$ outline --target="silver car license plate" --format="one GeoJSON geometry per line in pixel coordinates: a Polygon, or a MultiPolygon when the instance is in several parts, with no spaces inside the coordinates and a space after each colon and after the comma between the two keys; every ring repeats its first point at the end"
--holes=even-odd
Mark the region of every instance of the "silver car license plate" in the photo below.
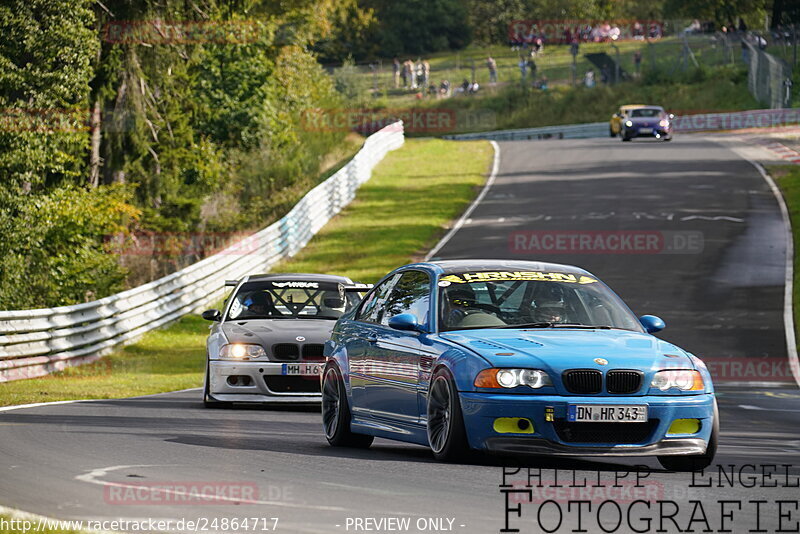
{"type": "Polygon", "coordinates": [[[307,376],[320,375],[322,364],[308,364],[306,363],[290,364],[283,363],[282,366],[282,375],[307,376]]]}
{"type": "Polygon", "coordinates": [[[648,422],[647,405],[568,405],[567,421],[572,422],[648,422]]]}

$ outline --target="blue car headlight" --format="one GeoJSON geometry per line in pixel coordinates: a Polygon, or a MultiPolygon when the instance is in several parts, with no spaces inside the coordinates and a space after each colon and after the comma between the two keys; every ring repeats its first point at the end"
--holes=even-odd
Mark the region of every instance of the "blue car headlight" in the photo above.
{"type": "Polygon", "coordinates": [[[630,127],[634,126],[633,125],[632,121],[629,120],[625,122],[625,126],[630,127]]]}
{"type": "Polygon", "coordinates": [[[552,382],[549,376],[545,371],[533,369],[522,369],[490,368],[482,371],[478,374],[474,382],[474,387],[487,388],[504,388],[509,389],[521,386],[527,386],[533,389],[538,389],[547,386],[552,386],[552,382]]]}
{"type": "Polygon", "coordinates": [[[651,382],[651,387],[656,388],[662,391],[667,391],[673,388],[683,391],[701,391],[705,389],[705,385],[701,373],[695,370],[681,369],[679,370],[663,370],[656,373],[651,382]]]}
{"type": "Polygon", "coordinates": [[[243,344],[236,343],[223,345],[220,350],[219,357],[222,359],[241,360],[253,358],[259,358],[266,357],[266,352],[260,345],[250,344],[243,344]]]}

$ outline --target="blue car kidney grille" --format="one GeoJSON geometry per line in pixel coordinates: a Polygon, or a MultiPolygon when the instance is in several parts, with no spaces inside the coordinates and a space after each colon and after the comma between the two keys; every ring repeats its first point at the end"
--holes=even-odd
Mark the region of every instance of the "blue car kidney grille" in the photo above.
{"type": "Polygon", "coordinates": [[[570,393],[581,394],[596,394],[602,392],[602,372],[595,370],[577,369],[565,371],[562,376],[564,386],[570,393]]]}

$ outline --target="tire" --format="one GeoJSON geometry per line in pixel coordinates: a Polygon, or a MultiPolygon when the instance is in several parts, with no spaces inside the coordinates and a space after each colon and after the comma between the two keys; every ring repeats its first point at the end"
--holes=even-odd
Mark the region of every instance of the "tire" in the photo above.
{"type": "Polygon", "coordinates": [[[622,136],[622,141],[625,142],[630,142],[631,140],[631,138],[624,134],[622,136]]]}
{"type": "Polygon", "coordinates": [[[210,387],[209,370],[207,369],[205,380],[203,395],[203,403],[206,408],[219,409],[225,408],[229,408],[234,404],[229,402],[218,401],[212,398],[210,394],[210,387]]]}
{"type": "Polygon", "coordinates": [[[666,469],[670,471],[682,471],[680,472],[698,471],[707,468],[713,462],[717,449],[719,433],[719,412],[716,400],[714,402],[712,431],[706,452],[701,455],[671,456],[658,456],[659,463],[666,469]]]}
{"type": "Polygon", "coordinates": [[[442,461],[454,461],[466,459],[471,453],[468,443],[458,394],[453,379],[445,369],[439,369],[432,378],[428,396],[427,417],[427,429],[429,445],[436,459],[442,461]]]}
{"type": "Polygon", "coordinates": [[[663,139],[663,141],[668,142],[672,140],[672,136],[670,134],[669,136],[665,136],[663,139]]]}
{"type": "Polygon", "coordinates": [[[322,393],[322,413],[323,429],[330,446],[339,447],[368,448],[374,440],[373,436],[358,434],[351,431],[351,414],[341,373],[335,365],[330,365],[325,368],[321,389],[322,393]]]}

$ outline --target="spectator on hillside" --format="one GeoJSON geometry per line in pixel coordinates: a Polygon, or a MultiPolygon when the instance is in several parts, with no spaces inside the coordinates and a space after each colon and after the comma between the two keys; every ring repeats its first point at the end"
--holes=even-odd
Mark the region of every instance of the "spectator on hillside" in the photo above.
{"type": "Polygon", "coordinates": [[[585,73],[584,82],[584,83],[587,88],[591,88],[595,87],[596,83],[593,70],[590,70],[585,73]]]}
{"type": "Polygon", "coordinates": [[[489,83],[493,84],[497,83],[497,65],[495,59],[489,56],[486,61],[489,74],[489,83]]]}
{"type": "Polygon", "coordinates": [[[644,30],[640,22],[636,21],[633,26],[632,34],[634,39],[637,40],[643,40],[644,38],[644,30]]]}
{"type": "Polygon", "coordinates": [[[427,60],[423,60],[421,64],[421,76],[422,80],[420,85],[423,87],[427,87],[430,79],[430,73],[431,69],[430,64],[427,60]]]}
{"type": "Polygon", "coordinates": [[[398,88],[401,69],[401,65],[398,58],[394,57],[392,66],[393,70],[393,82],[394,88],[398,88]]]}
{"type": "Polygon", "coordinates": [[[537,82],[534,85],[534,87],[543,91],[546,91],[548,88],[548,80],[547,78],[544,74],[541,79],[537,82]]]}
{"type": "Polygon", "coordinates": [[[402,81],[404,89],[407,89],[409,85],[410,74],[409,67],[409,61],[407,60],[402,63],[401,74],[402,81]]]}
{"type": "Polygon", "coordinates": [[[467,93],[468,93],[471,83],[465,78],[462,83],[460,87],[460,92],[467,93]]]}
{"type": "Polygon", "coordinates": [[[537,69],[537,65],[533,59],[532,58],[528,60],[527,64],[527,68],[530,73],[531,80],[535,78],[537,69]]]}
{"type": "Polygon", "coordinates": [[[642,56],[641,51],[638,50],[634,52],[634,57],[633,55],[635,70],[635,74],[637,77],[640,75],[642,56]]]}
{"type": "Polygon", "coordinates": [[[739,17],[738,31],[742,33],[746,33],[747,31],[747,26],[743,19],[744,18],[739,17]]]}
{"type": "Polygon", "coordinates": [[[450,82],[447,80],[443,80],[440,85],[439,90],[440,95],[441,95],[446,98],[451,96],[451,89],[450,82]]]}
{"type": "Polygon", "coordinates": [[[520,70],[522,82],[526,79],[527,69],[527,60],[523,57],[524,58],[520,58],[520,60],[518,64],[520,70]]]}

